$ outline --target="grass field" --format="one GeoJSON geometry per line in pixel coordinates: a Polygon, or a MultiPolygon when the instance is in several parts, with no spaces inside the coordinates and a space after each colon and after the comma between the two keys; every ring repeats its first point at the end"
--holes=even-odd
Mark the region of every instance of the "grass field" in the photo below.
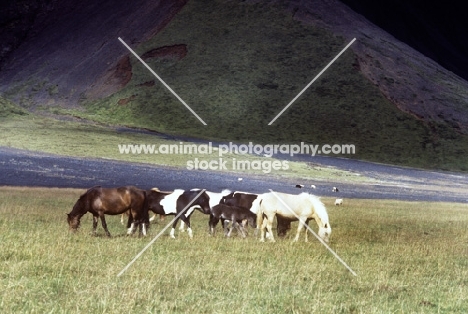
{"type": "MultiPolygon", "coordinates": [[[[0,146],[3,146],[75,157],[92,158],[100,158],[165,166],[187,169],[187,162],[198,158],[202,160],[219,160],[218,151],[214,150],[211,155],[205,154],[123,154],[119,152],[119,144],[144,144],[160,146],[165,145],[178,145],[182,141],[169,140],[155,133],[141,132],[118,131],[118,129],[104,125],[83,122],[69,121],[62,121],[47,117],[38,116],[33,114],[22,116],[10,114],[7,118],[0,117],[0,146]]],[[[276,177],[313,178],[317,181],[326,180],[334,180],[338,178],[342,182],[375,182],[375,180],[352,172],[324,166],[290,161],[286,170],[272,171],[266,174],[261,170],[253,170],[237,171],[230,167],[226,171],[231,172],[268,175],[276,177]]],[[[233,159],[251,161],[278,160],[274,158],[265,158],[248,154],[244,155],[229,153],[222,156],[223,160],[227,161],[227,165],[232,165],[233,159]]],[[[186,145],[194,142],[183,141],[186,145]]],[[[216,150],[218,145],[212,144],[216,150]]]]}
{"type": "Polygon", "coordinates": [[[2,248],[0,252],[0,313],[145,313],[311,313],[315,312],[332,313],[463,313],[468,311],[468,208],[467,204],[361,200],[345,200],[344,207],[333,207],[331,199],[325,198],[333,230],[331,246],[359,276],[354,277],[316,240],[291,244],[290,234],[274,243],[259,243],[252,233],[244,240],[237,237],[226,239],[219,232],[214,238],[207,235],[207,217],[197,211],[192,218],[195,239],[190,241],[186,234],[177,233],[174,241],[165,233],[120,277],[116,276],[131,260],[162,228],[163,224],[153,225],[147,238],[127,237],[118,217],[108,217],[109,230],[114,237],[106,238],[100,226],[96,237],[90,236],[91,220],[89,214],[83,217],[80,232],[69,234],[65,217],[82,191],[69,189],[17,188],[1,187],[0,192],[0,223],[2,248]]]}

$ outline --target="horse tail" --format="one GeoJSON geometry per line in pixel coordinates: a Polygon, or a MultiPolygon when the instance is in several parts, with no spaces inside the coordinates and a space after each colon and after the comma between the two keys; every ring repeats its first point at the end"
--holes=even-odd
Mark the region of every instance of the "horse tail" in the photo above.
{"type": "Polygon", "coordinates": [[[257,229],[260,229],[263,223],[263,212],[261,204],[262,204],[262,199],[259,197],[253,201],[250,211],[253,213],[256,213],[257,219],[257,229]]]}
{"type": "Polygon", "coordinates": [[[143,196],[144,198],[142,208],[142,212],[143,222],[147,227],[148,228],[150,227],[149,212],[149,208],[148,195],[146,190],[143,190],[143,196]]]}

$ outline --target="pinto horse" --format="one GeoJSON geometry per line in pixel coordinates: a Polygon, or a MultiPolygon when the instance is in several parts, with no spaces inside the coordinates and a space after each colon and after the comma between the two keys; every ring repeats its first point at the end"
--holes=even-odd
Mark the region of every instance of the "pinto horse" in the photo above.
{"type": "Polygon", "coordinates": [[[187,232],[190,238],[193,238],[193,234],[190,223],[190,217],[196,208],[205,214],[210,214],[211,210],[210,205],[210,198],[205,190],[197,199],[196,197],[201,191],[197,190],[187,191],[176,189],[172,193],[162,192],[158,190],[153,190],[147,191],[146,212],[150,210],[155,214],[166,215],[177,215],[186,208],[186,206],[192,202],[188,209],[174,221],[170,234],[171,238],[175,238],[175,229],[180,218],[187,226],[187,232]]]}
{"type": "Polygon", "coordinates": [[[128,225],[126,226],[129,228],[127,234],[131,234],[135,232],[135,224],[130,225],[130,216],[134,222],[139,224],[140,234],[146,235],[146,226],[149,222],[148,216],[148,212],[144,210],[146,197],[146,192],[135,187],[131,186],[112,188],[103,188],[100,186],[96,186],[89,189],[79,197],[72,210],[68,215],[67,220],[71,230],[76,231],[79,227],[81,217],[89,211],[93,216],[93,234],[96,234],[96,231],[99,217],[107,236],[111,236],[108,230],[105,218],[105,214],[112,215],[118,215],[128,211],[130,212],[128,225]]]}
{"type": "MultiPolygon", "coordinates": [[[[222,201],[223,197],[231,193],[231,191],[226,189],[221,191],[221,193],[206,191],[206,192],[210,198],[209,202],[210,206],[211,209],[222,201]]],[[[180,232],[184,232],[184,227],[185,225],[183,221],[182,220],[179,229],[180,232]]],[[[192,191],[201,191],[200,189],[196,188],[192,189],[190,190],[192,191]]]]}
{"type": "Polygon", "coordinates": [[[254,201],[253,206],[257,214],[257,224],[261,229],[261,236],[260,241],[265,241],[265,228],[269,231],[271,241],[275,241],[272,232],[272,224],[275,216],[286,218],[286,220],[297,221],[299,216],[300,221],[294,241],[298,241],[300,233],[303,227],[309,220],[314,219],[319,227],[318,235],[323,241],[328,242],[331,231],[331,227],[329,221],[327,212],[325,207],[318,197],[307,193],[303,193],[296,195],[274,192],[262,194],[254,201]]]}

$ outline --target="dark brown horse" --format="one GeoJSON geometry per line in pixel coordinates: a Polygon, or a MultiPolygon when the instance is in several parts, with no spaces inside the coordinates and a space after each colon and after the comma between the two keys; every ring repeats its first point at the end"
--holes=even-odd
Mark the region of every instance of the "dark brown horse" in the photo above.
{"type": "Polygon", "coordinates": [[[135,232],[135,224],[139,225],[140,234],[146,235],[146,226],[149,222],[149,218],[147,210],[145,210],[146,192],[131,186],[115,188],[103,188],[98,185],[87,190],[76,202],[72,210],[68,215],[67,219],[70,229],[74,231],[78,229],[80,224],[80,218],[89,211],[93,216],[93,233],[96,234],[98,221],[98,217],[101,219],[102,225],[107,235],[110,236],[105,219],[105,214],[112,215],[117,215],[129,211],[132,222],[130,225],[130,218],[127,226],[128,230],[127,234],[131,234],[135,232]]]}
{"type": "Polygon", "coordinates": [[[226,221],[222,223],[226,237],[230,237],[232,231],[235,227],[244,239],[246,236],[246,232],[242,223],[245,219],[249,225],[253,228],[257,228],[256,224],[256,220],[257,216],[252,212],[248,209],[241,207],[225,205],[226,204],[219,204],[211,208],[210,220],[209,221],[210,233],[214,235],[216,226],[221,218],[226,221]],[[232,222],[231,228],[228,228],[229,221],[232,222]]]}

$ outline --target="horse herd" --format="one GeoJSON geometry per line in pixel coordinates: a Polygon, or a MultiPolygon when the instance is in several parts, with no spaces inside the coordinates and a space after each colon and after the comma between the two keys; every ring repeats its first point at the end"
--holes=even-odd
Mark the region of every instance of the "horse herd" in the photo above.
{"type": "Polygon", "coordinates": [[[318,235],[323,241],[328,242],[331,230],[327,212],[325,207],[318,197],[307,193],[291,194],[272,192],[261,194],[224,190],[218,193],[197,189],[187,190],[177,189],[173,191],[161,191],[156,188],[149,190],[142,190],[132,186],[113,188],[104,188],[100,186],[96,186],[89,189],[79,197],[67,218],[70,229],[74,231],[79,228],[81,217],[89,211],[93,216],[93,231],[95,235],[99,217],[107,235],[110,236],[104,215],[116,215],[128,213],[127,234],[134,234],[138,225],[140,234],[145,235],[150,222],[149,211],[162,216],[176,215],[169,235],[175,238],[175,229],[179,219],[186,225],[189,238],[193,237],[190,221],[190,217],[196,209],[211,217],[208,221],[210,233],[214,235],[217,224],[221,220],[226,236],[230,236],[233,229],[237,229],[241,236],[246,237],[246,225],[250,225],[254,230],[260,229],[260,242],[268,238],[274,242],[272,227],[275,217],[277,221],[277,233],[280,237],[284,236],[291,226],[291,222],[300,220],[294,241],[298,240],[302,229],[311,220],[315,220],[319,228],[318,235]]]}

